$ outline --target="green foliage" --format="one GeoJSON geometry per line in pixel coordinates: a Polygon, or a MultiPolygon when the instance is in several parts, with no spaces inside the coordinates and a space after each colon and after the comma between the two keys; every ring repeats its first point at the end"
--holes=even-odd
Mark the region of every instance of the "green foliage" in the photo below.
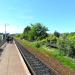
{"type": "Polygon", "coordinates": [[[45,38],[49,35],[45,32],[49,30],[48,29],[40,23],[35,23],[37,24],[31,24],[31,27],[27,26],[24,30],[23,35],[24,33],[24,38],[31,41],[38,40],[40,40],[45,38]]]}
{"type": "MultiPolygon", "coordinates": [[[[21,42],[22,43],[26,46],[24,47],[28,46],[27,47],[35,48],[34,49],[36,53],[38,52],[39,53],[43,53],[43,54],[51,57],[51,55],[59,61],[61,62],[59,63],[65,64],[63,65],[74,70],[75,72],[75,60],[69,57],[60,55],[59,52],[59,50],[54,48],[49,48],[45,46],[43,47],[40,46],[39,48],[36,47],[34,42],[30,42],[26,40],[21,40],[19,39],[21,42]],[[34,47],[33,45],[34,43],[34,47]]],[[[41,40],[45,42],[47,40],[43,39],[45,40],[41,40]]]]}
{"type": "Polygon", "coordinates": [[[68,39],[60,37],[58,40],[57,44],[61,54],[66,55],[68,52],[69,44],[68,46],[69,42],[68,39]]]}
{"type": "Polygon", "coordinates": [[[27,26],[24,30],[23,34],[24,33],[28,33],[31,29],[31,27],[27,26]]]}
{"type": "Polygon", "coordinates": [[[74,57],[75,57],[75,41],[70,41],[69,47],[70,45],[69,51],[70,49],[69,56],[74,57]]]}
{"type": "Polygon", "coordinates": [[[54,35],[59,38],[60,37],[60,33],[56,31],[55,30],[54,35]]]}
{"type": "Polygon", "coordinates": [[[28,40],[29,39],[29,35],[28,35],[31,30],[31,27],[28,26],[24,29],[23,34],[23,38],[27,39],[28,40]]]}
{"type": "Polygon", "coordinates": [[[48,29],[44,26],[42,25],[44,24],[38,23],[34,24],[30,24],[32,25],[30,26],[25,27],[24,32],[23,30],[23,34],[20,34],[16,37],[19,37],[21,39],[25,39],[31,41],[40,41],[40,43],[38,42],[34,45],[38,48],[42,45],[44,45],[58,48],[60,52],[60,54],[67,56],[74,57],[75,57],[75,32],[73,33],[64,33],[60,35],[60,33],[56,31],[55,30],[54,34],[52,34],[48,35],[47,33],[48,29]]]}
{"type": "Polygon", "coordinates": [[[48,29],[46,27],[39,23],[37,23],[32,26],[32,30],[34,34],[35,39],[40,40],[46,37],[47,35],[46,31],[48,31],[48,29]]]}
{"type": "Polygon", "coordinates": [[[40,48],[41,47],[41,43],[40,42],[36,42],[35,45],[35,47],[40,48]]]}
{"type": "Polygon", "coordinates": [[[72,37],[69,38],[69,36],[65,37],[61,37],[59,38],[57,44],[58,42],[58,47],[60,51],[61,54],[72,57],[75,57],[75,42],[72,38],[71,40],[72,37]]]}
{"type": "Polygon", "coordinates": [[[49,46],[56,47],[57,41],[57,37],[53,35],[50,35],[47,39],[47,46],[49,46]]]}
{"type": "Polygon", "coordinates": [[[47,41],[47,37],[46,39],[41,40],[41,42],[39,42],[43,45],[46,45],[47,41]]]}

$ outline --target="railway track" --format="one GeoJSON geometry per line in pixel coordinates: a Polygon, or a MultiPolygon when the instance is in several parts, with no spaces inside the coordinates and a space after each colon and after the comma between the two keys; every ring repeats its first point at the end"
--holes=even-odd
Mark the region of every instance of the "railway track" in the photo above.
{"type": "Polygon", "coordinates": [[[31,73],[31,75],[59,75],[57,74],[56,73],[53,69],[52,71],[52,68],[50,68],[40,60],[35,56],[32,54],[22,45],[16,40],[15,41],[15,42],[24,60],[28,68],[31,73]]]}

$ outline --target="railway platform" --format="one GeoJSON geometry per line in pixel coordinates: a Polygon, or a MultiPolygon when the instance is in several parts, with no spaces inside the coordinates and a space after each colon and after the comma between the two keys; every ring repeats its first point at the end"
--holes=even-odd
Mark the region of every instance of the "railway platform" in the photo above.
{"type": "Polygon", "coordinates": [[[18,49],[15,43],[16,42],[12,43],[14,44],[6,43],[3,49],[3,51],[0,57],[0,75],[31,75],[28,69],[21,56],[21,54],[20,54],[18,49]]]}

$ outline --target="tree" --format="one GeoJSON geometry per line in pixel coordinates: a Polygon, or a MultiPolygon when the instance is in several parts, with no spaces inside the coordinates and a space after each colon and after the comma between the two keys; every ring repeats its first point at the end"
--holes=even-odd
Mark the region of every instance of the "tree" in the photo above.
{"type": "Polygon", "coordinates": [[[31,29],[30,25],[29,27],[28,25],[24,30],[23,34],[24,33],[28,33],[31,29]]]}
{"type": "Polygon", "coordinates": [[[31,29],[31,27],[30,26],[26,26],[28,27],[24,28],[23,34],[23,38],[28,40],[30,38],[28,36],[31,29]]]}
{"type": "Polygon", "coordinates": [[[55,30],[54,35],[59,38],[60,34],[60,33],[56,31],[55,30]]]}
{"type": "Polygon", "coordinates": [[[48,31],[48,29],[40,23],[35,23],[37,24],[31,24],[31,27],[27,26],[24,30],[23,35],[24,33],[24,38],[31,41],[38,40],[40,40],[46,38],[48,35],[46,31],[48,31]]]}
{"type": "Polygon", "coordinates": [[[48,31],[48,29],[40,23],[35,23],[37,24],[32,25],[32,31],[34,34],[34,38],[38,40],[40,40],[46,37],[47,37],[47,35],[46,31],[48,31]]]}

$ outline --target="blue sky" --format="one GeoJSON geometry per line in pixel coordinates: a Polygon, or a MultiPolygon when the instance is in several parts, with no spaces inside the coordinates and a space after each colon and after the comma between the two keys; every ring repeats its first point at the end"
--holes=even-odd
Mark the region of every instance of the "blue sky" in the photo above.
{"type": "Polygon", "coordinates": [[[0,32],[4,32],[4,24],[7,24],[7,32],[12,33],[22,32],[23,30],[26,26],[31,24],[32,23],[36,23],[38,22],[43,23],[47,28],[48,26],[48,28],[51,33],[55,31],[55,30],[62,33],[63,32],[74,32],[75,30],[75,0],[0,0],[0,32]]]}

